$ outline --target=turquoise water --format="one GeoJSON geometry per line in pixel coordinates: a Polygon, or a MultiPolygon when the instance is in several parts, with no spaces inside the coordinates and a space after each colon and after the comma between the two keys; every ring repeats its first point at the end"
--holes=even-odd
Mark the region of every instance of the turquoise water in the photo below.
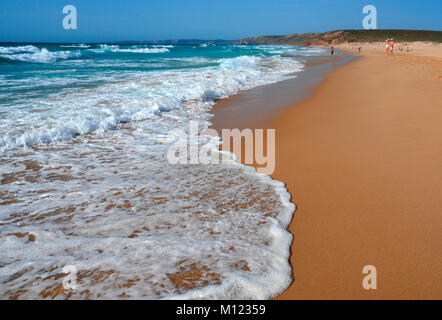
{"type": "MultiPolygon", "coordinates": [[[[32,299],[45,297],[86,299],[117,298],[161,299],[182,298],[232,299],[239,298],[268,299],[283,291],[292,281],[289,261],[291,234],[286,230],[295,208],[283,184],[236,162],[218,164],[172,165],[167,160],[171,129],[180,129],[189,132],[189,121],[198,121],[200,130],[210,126],[211,108],[217,99],[225,98],[240,91],[292,78],[304,68],[304,62],[325,55],[321,49],[274,46],[164,46],[95,44],[91,45],[31,45],[0,45],[0,294],[1,298],[15,297],[32,299]],[[74,266],[79,273],[78,290],[69,293],[57,291],[63,280],[63,267],[67,265],[74,266]],[[184,286],[174,280],[183,276],[188,285],[184,286]],[[187,280],[185,274],[200,274],[187,280]]],[[[218,145],[213,141],[212,152],[218,152],[218,145]]]]}
{"type": "Polygon", "coordinates": [[[33,93],[43,95],[52,93],[65,88],[85,88],[92,85],[97,85],[113,80],[130,78],[133,72],[141,72],[175,70],[208,68],[216,66],[220,58],[233,58],[242,55],[269,55],[266,51],[253,48],[227,47],[219,48],[215,46],[209,46],[205,48],[190,46],[127,46],[105,45],[83,45],[79,47],[66,45],[26,45],[28,46],[4,47],[0,48],[0,73],[4,81],[1,90],[2,98],[9,93],[24,93],[29,94],[31,88],[33,93]],[[26,83],[33,82],[34,86],[25,89],[11,84],[26,83]],[[57,82],[62,76],[66,81],[57,82]],[[192,59],[196,56],[200,59],[192,59]],[[11,85],[7,85],[10,80],[11,85]]]}
{"type": "Polygon", "coordinates": [[[141,111],[148,113],[157,110],[179,108],[186,99],[206,102],[227,96],[241,90],[264,84],[282,80],[286,74],[299,71],[302,67],[303,60],[318,54],[317,49],[309,49],[263,46],[217,46],[211,45],[189,46],[97,45],[34,45],[0,46],[0,117],[5,121],[0,128],[0,148],[48,143],[55,140],[66,139],[75,134],[115,128],[120,122],[134,120],[134,113],[141,111]],[[98,103],[97,99],[90,99],[82,93],[96,89],[98,94],[105,85],[115,86],[113,93],[123,100],[110,101],[108,91],[103,99],[109,102],[113,109],[103,110],[112,113],[115,119],[103,118],[103,112],[97,112],[96,118],[92,120],[91,107],[98,103]],[[118,87],[118,83],[143,81],[144,88],[133,88],[139,92],[128,93],[123,86],[118,87]],[[121,106],[127,93],[127,103],[135,103],[134,109],[130,111],[127,106],[121,106]],[[68,99],[74,95],[80,95],[84,103],[75,103],[68,99]],[[140,107],[140,102],[133,99],[152,99],[151,103],[140,107]],[[60,108],[69,108],[64,116],[58,122],[60,108]],[[61,106],[56,103],[52,103],[53,99],[63,99],[65,96],[67,101],[60,101],[61,106]],[[72,122],[69,127],[62,128],[59,123],[72,122]],[[178,95],[178,99],[172,97],[170,101],[163,101],[172,95],[178,95]],[[34,112],[43,112],[37,118],[34,112]],[[22,127],[16,128],[19,123],[22,127]]]}

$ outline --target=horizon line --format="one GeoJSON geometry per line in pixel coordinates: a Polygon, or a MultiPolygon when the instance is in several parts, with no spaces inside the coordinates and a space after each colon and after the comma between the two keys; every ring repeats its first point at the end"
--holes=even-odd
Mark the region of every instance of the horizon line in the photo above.
{"type": "Polygon", "coordinates": [[[99,41],[77,41],[73,42],[57,41],[0,41],[0,44],[17,43],[23,43],[46,44],[103,44],[110,43],[108,44],[119,43],[145,43],[164,42],[192,41],[205,42],[230,42],[241,41],[242,39],[246,39],[264,37],[281,37],[298,34],[320,34],[332,32],[345,31],[365,31],[369,32],[376,31],[419,31],[442,32],[442,30],[420,29],[373,29],[369,30],[365,29],[337,29],[321,32],[311,32],[295,33],[275,35],[271,35],[251,36],[243,37],[239,39],[209,39],[187,38],[174,38],[168,39],[146,40],[121,40],[99,41]]]}

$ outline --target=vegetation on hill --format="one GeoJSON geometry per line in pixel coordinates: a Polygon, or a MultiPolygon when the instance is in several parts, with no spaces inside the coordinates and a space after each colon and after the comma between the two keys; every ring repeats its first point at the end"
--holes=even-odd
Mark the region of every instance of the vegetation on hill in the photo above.
{"type": "Polygon", "coordinates": [[[376,30],[341,30],[322,33],[312,33],[294,34],[283,36],[268,36],[240,39],[239,44],[246,44],[301,45],[325,45],[342,43],[347,42],[375,42],[384,41],[389,38],[392,38],[396,41],[405,42],[426,41],[442,43],[442,31],[408,30],[398,30],[394,29],[390,30],[382,29],[376,30]]]}

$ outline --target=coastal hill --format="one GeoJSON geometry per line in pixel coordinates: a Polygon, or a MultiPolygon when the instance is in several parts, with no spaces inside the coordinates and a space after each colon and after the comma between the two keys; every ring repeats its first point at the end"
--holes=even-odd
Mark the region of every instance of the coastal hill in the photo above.
{"type": "Polygon", "coordinates": [[[242,44],[282,45],[300,45],[304,46],[315,45],[325,45],[356,42],[375,42],[384,41],[389,38],[393,38],[396,41],[405,42],[426,41],[442,43],[442,31],[405,30],[399,30],[394,29],[390,30],[344,30],[332,31],[321,33],[306,33],[294,34],[283,36],[266,36],[240,39],[239,43],[242,44]]]}

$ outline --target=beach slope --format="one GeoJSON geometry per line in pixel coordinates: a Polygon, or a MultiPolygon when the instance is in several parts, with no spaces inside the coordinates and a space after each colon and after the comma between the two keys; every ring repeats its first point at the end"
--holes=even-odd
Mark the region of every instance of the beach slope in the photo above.
{"type": "MultiPolygon", "coordinates": [[[[442,196],[442,149],[441,145],[442,129],[440,121],[442,117],[442,59],[428,56],[399,55],[387,56],[381,51],[363,50],[363,57],[326,75],[325,81],[316,88],[309,99],[289,106],[262,121],[240,124],[242,128],[276,128],[276,169],[272,178],[285,182],[297,209],[289,229],[294,236],[291,255],[294,282],[278,299],[427,299],[442,298],[442,261],[440,255],[442,244],[442,196]],[[365,265],[373,265],[377,271],[377,290],[365,290],[362,285],[365,265]]],[[[214,127],[236,127],[237,123],[217,120],[217,114],[229,101],[214,107],[214,127]]]]}
{"type": "Polygon", "coordinates": [[[442,197],[442,150],[441,145],[442,129],[440,121],[442,117],[442,59],[412,56],[386,56],[372,52],[345,67],[328,74],[325,81],[308,101],[290,107],[273,125],[277,131],[277,164],[274,178],[285,182],[298,208],[289,230],[294,234],[291,260],[294,280],[291,287],[278,298],[284,299],[328,299],[441,298],[442,290],[442,261],[440,255],[442,244],[442,197]],[[362,269],[366,264],[377,267],[377,290],[364,290],[362,286],[362,269]]]}

